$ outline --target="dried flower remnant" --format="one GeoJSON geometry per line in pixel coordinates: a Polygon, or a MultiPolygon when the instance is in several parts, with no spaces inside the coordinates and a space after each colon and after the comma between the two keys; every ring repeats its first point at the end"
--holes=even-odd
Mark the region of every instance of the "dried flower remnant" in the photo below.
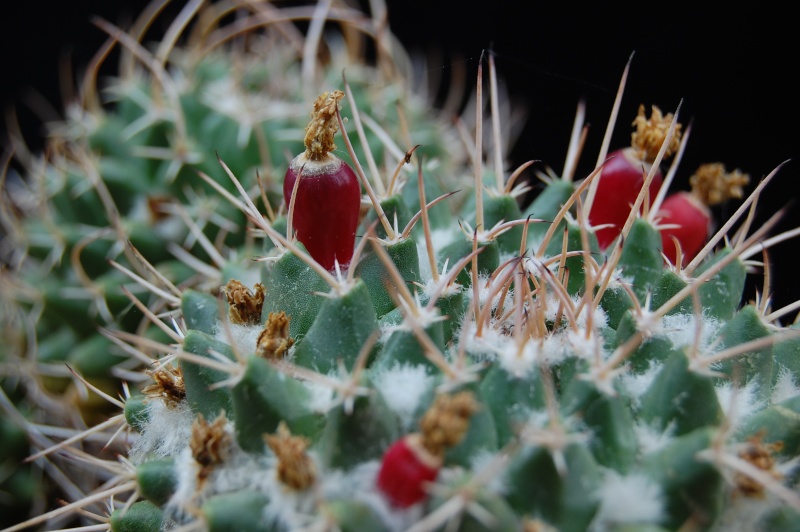
{"type": "Polygon", "coordinates": [[[181,369],[173,365],[167,364],[153,371],[148,371],[148,375],[156,382],[145,387],[142,391],[148,399],[153,399],[158,398],[162,399],[167,406],[173,408],[185,400],[186,396],[186,392],[181,369]]]}
{"type": "Polygon", "coordinates": [[[278,459],[277,477],[283,484],[297,491],[302,491],[312,486],[316,479],[316,468],[313,461],[306,450],[310,441],[303,437],[292,435],[285,422],[281,422],[275,435],[264,435],[264,440],[278,459]]]}
{"type": "Polygon", "coordinates": [[[242,325],[255,325],[260,323],[261,319],[262,309],[266,292],[264,285],[260,283],[256,283],[254,287],[255,293],[238,280],[232,279],[227,283],[223,289],[229,305],[229,316],[232,323],[242,325]]]}
{"type": "Polygon", "coordinates": [[[422,435],[422,444],[428,451],[435,456],[443,457],[446,450],[456,445],[461,441],[469,427],[469,419],[478,410],[478,406],[471,392],[461,392],[453,395],[439,395],[432,406],[427,410],[420,422],[420,431],[422,435]]]}
{"type": "Polygon", "coordinates": [[[226,429],[227,419],[223,412],[210,424],[199,412],[192,426],[192,432],[189,444],[194,459],[200,467],[197,478],[202,481],[207,477],[215,466],[224,462],[229,454],[232,436],[226,429]]]}
{"type": "Polygon", "coordinates": [[[275,313],[269,313],[265,326],[257,340],[256,351],[256,355],[269,359],[277,359],[281,358],[287,354],[289,349],[294,345],[294,340],[289,336],[290,317],[283,311],[275,313]]]}
{"type": "MultiPolygon", "coordinates": [[[[773,442],[766,445],[762,440],[763,434],[757,434],[749,439],[744,445],[744,448],[738,453],[738,457],[766,472],[778,481],[783,477],[775,468],[776,461],[773,453],[781,451],[783,447],[782,442],[773,442]]],[[[765,487],[758,481],[745,474],[736,472],[734,479],[736,491],[748,497],[761,498],[765,496],[765,487]]]]}

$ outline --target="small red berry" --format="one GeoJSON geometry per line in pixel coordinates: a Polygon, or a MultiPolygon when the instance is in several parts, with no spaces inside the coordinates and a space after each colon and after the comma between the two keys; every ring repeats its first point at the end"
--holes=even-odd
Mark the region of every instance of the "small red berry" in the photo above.
{"type": "MultiPolygon", "coordinates": [[[[601,249],[606,249],[619,235],[629,215],[631,208],[644,184],[644,180],[652,165],[637,157],[637,150],[629,147],[613,152],[603,168],[599,180],[594,201],[589,216],[589,223],[593,226],[612,224],[611,226],[598,228],[595,233],[601,249]]],[[[660,188],[663,181],[662,173],[658,170],[649,184],[649,196],[650,200],[654,199],[660,188]]]]}
{"type": "Polygon", "coordinates": [[[657,216],[658,226],[673,226],[660,229],[662,237],[662,248],[665,256],[673,265],[677,265],[678,257],[675,241],[680,245],[682,257],[680,266],[685,266],[694,259],[706,243],[713,229],[713,218],[709,206],[721,203],[731,198],[741,198],[743,194],[743,186],[749,182],[749,176],[738,171],[727,172],[721,162],[702,165],[690,179],[691,192],[677,192],[667,197],[660,207],[657,216]]]}
{"type": "Polygon", "coordinates": [[[386,496],[393,505],[400,508],[406,508],[424,500],[427,494],[425,487],[427,483],[435,481],[441,466],[441,460],[431,454],[422,446],[420,434],[412,433],[394,443],[384,455],[377,479],[377,486],[386,496]]]}
{"type": "Polygon", "coordinates": [[[673,265],[677,260],[676,238],[680,245],[682,256],[681,266],[686,266],[697,254],[707,241],[711,227],[711,213],[708,207],[690,193],[683,191],[672,194],[665,199],[659,210],[659,225],[672,225],[676,227],[668,227],[661,229],[663,253],[673,265]]]}
{"type": "Polygon", "coordinates": [[[452,395],[440,393],[419,422],[420,432],[410,434],[393,444],[384,455],[377,479],[377,486],[395,507],[406,508],[426,499],[426,484],[435,480],[447,450],[459,444],[464,437],[469,427],[469,418],[480,408],[470,391],[463,391],[452,395]]]}
{"type": "Polygon", "coordinates": [[[355,245],[355,235],[359,220],[361,189],[358,178],[351,167],[332,153],[335,148],[333,138],[338,128],[336,113],[339,101],[344,95],[343,91],[324,92],[315,103],[311,121],[306,129],[305,152],[294,158],[286,172],[283,186],[284,200],[290,211],[292,228],[297,238],[320,265],[329,270],[333,270],[337,261],[342,269],[347,268],[352,258],[355,245]],[[292,207],[292,195],[296,187],[296,197],[292,207]]]}

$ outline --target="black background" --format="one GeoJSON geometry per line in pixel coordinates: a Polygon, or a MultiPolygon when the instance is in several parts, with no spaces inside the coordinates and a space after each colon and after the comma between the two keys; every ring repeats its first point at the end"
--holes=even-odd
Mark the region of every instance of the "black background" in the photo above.
{"type": "MultiPolygon", "coordinates": [[[[657,105],[665,112],[673,111],[681,104],[680,121],[692,124],[692,134],[673,188],[685,188],[689,175],[701,163],[719,161],[750,174],[756,182],[787,160],[760,200],[757,221],[761,222],[797,197],[800,114],[797,103],[797,31],[790,13],[751,3],[735,9],[698,14],[690,8],[664,4],[662,10],[637,5],[636,10],[599,5],[588,7],[563,2],[557,9],[549,3],[395,0],[388,1],[390,26],[410,51],[438,52],[428,67],[430,75],[447,81],[456,68],[464,66],[473,85],[481,51],[492,50],[500,74],[513,98],[528,109],[528,121],[512,153],[514,166],[532,158],[561,171],[578,100],[585,99],[590,132],[578,176],[585,175],[594,165],[623,68],[633,53],[630,74],[611,149],[629,143],[630,123],[640,103],[657,105]]],[[[51,103],[59,111],[59,61],[70,55],[77,70],[87,63],[106,36],[89,21],[94,14],[123,27],[147,4],[142,1],[117,2],[94,0],[69,2],[9,2],[4,5],[0,35],[0,55],[3,70],[1,99],[5,109],[15,107],[30,143],[36,146],[39,122],[25,103],[35,97],[51,103]]],[[[773,264],[773,309],[800,299],[794,250],[799,239],[774,247],[769,255],[773,264]]],[[[794,205],[776,231],[788,230],[800,225],[800,205],[794,205]]],[[[761,275],[754,275],[747,295],[763,282],[761,275]]]]}

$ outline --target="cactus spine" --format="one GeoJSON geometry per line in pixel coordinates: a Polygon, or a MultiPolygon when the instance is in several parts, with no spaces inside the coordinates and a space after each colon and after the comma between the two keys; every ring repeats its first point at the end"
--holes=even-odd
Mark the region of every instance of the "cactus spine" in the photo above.
{"type": "Polygon", "coordinates": [[[91,526],[112,530],[561,530],[792,529],[800,516],[795,464],[800,453],[800,361],[797,327],[780,323],[790,309],[771,310],[768,300],[741,302],[747,269],[766,246],[792,235],[765,240],[774,223],[750,228],[746,214],[780,167],[761,180],[733,215],[692,259],[670,261],[662,252],[661,204],[670,182],[659,169],[688,139],[678,112],[636,118],[637,129],[651,123],[652,161],[616,223],[615,236],[598,243],[603,218],[588,220],[593,207],[611,199],[602,163],[589,176],[545,175],[546,187],[528,206],[520,202],[529,185],[518,178],[528,166],[507,170],[494,58],[481,58],[473,116],[440,116],[414,84],[410,61],[393,41],[377,4],[374,18],[334,2],[281,8],[265,3],[189,3],[169,28],[168,38],[153,48],[135,38],[153,21],[147,13],[128,31],[98,22],[123,50],[119,76],[101,93],[90,75],[62,123],[53,125],[46,154],[18,154],[7,176],[1,219],[8,235],[3,276],[2,338],[4,345],[0,454],[3,490],[12,496],[6,532],[40,526],[91,526]],[[352,166],[363,196],[354,241],[334,243],[353,260],[319,264],[298,232],[310,209],[293,210],[281,176],[302,146],[311,105],[320,94],[336,89],[337,156],[352,166]],[[374,46],[376,62],[365,60],[365,45],[374,46]]]}

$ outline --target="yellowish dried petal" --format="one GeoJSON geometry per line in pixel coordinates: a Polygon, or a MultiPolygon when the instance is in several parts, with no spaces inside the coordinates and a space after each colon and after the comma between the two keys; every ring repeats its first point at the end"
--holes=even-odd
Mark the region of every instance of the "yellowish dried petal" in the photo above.
{"type": "Polygon", "coordinates": [[[229,281],[223,289],[229,305],[229,316],[232,323],[242,325],[255,325],[261,322],[262,309],[266,293],[265,287],[260,283],[256,283],[254,287],[255,292],[252,291],[239,281],[234,279],[229,281]]]}
{"type": "MultiPolygon", "coordinates": [[[[637,150],[641,159],[650,163],[654,161],[664,142],[674,117],[672,113],[664,115],[657,106],[652,106],[651,117],[647,119],[644,105],[640,105],[637,116],[631,124],[636,128],[632,134],[631,146],[637,150]]],[[[665,159],[676,152],[679,147],[682,134],[682,125],[678,123],[671,138],[664,155],[665,159]]]]}
{"type": "Polygon", "coordinates": [[[154,371],[147,372],[155,382],[145,387],[142,391],[148,399],[162,398],[168,407],[173,408],[183,401],[186,396],[185,385],[180,367],[169,365],[165,365],[154,371]]]}
{"type": "Polygon", "coordinates": [[[469,418],[480,409],[471,392],[466,391],[451,395],[442,394],[438,396],[433,404],[426,412],[420,422],[420,428],[423,446],[434,456],[442,457],[446,450],[458,444],[463,438],[469,427],[469,418]]]}
{"type": "Polygon", "coordinates": [[[315,465],[306,451],[309,442],[306,438],[292,435],[285,423],[281,422],[275,435],[264,434],[264,440],[278,459],[278,478],[285,485],[296,490],[305,490],[314,484],[316,477],[316,470],[315,465]]]}
{"type": "MultiPolygon", "coordinates": [[[[738,453],[739,458],[743,459],[758,468],[769,473],[775,480],[779,480],[783,477],[775,468],[776,463],[774,452],[780,451],[783,447],[782,442],[776,442],[765,444],[762,440],[763,435],[759,434],[749,439],[745,448],[738,453]]],[[[765,494],[765,489],[762,484],[747,475],[741,473],[737,473],[734,478],[734,483],[737,491],[748,497],[755,498],[762,498],[765,494]]]]}
{"type": "Polygon", "coordinates": [[[270,359],[277,359],[283,357],[288,351],[294,343],[294,339],[290,338],[289,331],[290,319],[283,310],[279,312],[269,314],[264,328],[258,337],[256,349],[256,355],[270,359]]]}
{"type": "Polygon", "coordinates": [[[306,129],[304,141],[306,149],[305,155],[310,161],[322,161],[327,157],[328,153],[336,149],[333,139],[339,127],[336,114],[340,100],[344,97],[344,92],[340,90],[335,90],[331,92],[324,92],[315,101],[312,113],[312,119],[306,129]]]}
{"type": "Polygon", "coordinates": [[[743,173],[737,169],[728,173],[722,163],[709,163],[700,166],[690,180],[690,184],[692,188],[692,193],[706,205],[715,205],[732,198],[740,198],[744,195],[743,187],[749,183],[749,175],[743,173]]]}
{"type": "Polygon", "coordinates": [[[227,420],[223,412],[212,423],[207,422],[199,412],[192,426],[192,433],[190,441],[190,447],[194,460],[201,466],[198,476],[200,480],[205,479],[213,467],[224,462],[228,455],[232,441],[232,435],[225,430],[227,420]]]}

